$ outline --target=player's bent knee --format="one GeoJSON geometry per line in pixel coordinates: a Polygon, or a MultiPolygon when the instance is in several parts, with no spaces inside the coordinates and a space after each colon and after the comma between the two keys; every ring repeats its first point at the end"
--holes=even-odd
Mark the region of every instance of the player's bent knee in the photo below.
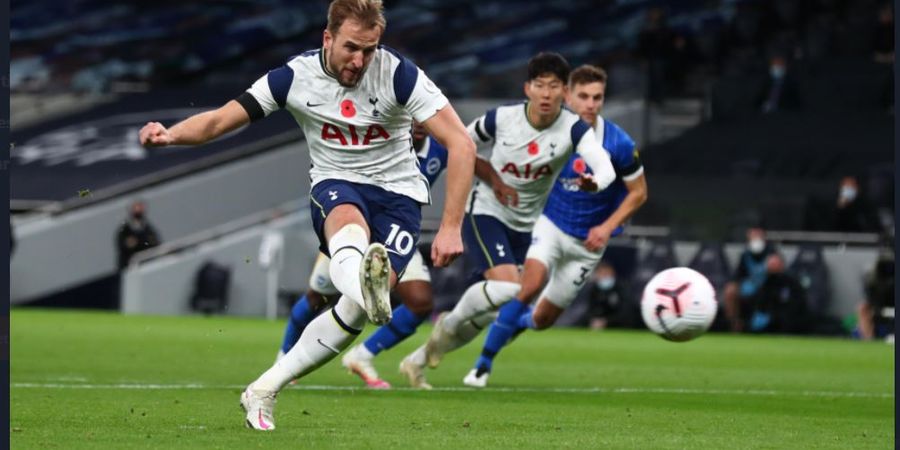
{"type": "Polygon", "coordinates": [[[397,286],[396,294],[402,299],[404,305],[415,315],[422,315],[431,313],[433,309],[433,297],[430,283],[419,280],[402,282],[397,286]]]}
{"type": "Polygon", "coordinates": [[[415,315],[420,316],[430,314],[433,310],[434,306],[430,299],[418,299],[414,301],[409,303],[404,303],[411,312],[415,315]]]}
{"type": "Polygon", "coordinates": [[[485,289],[488,299],[495,307],[499,307],[511,299],[517,296],[522,286],[518,283],[506,281],[498,281],[490,280],[485,283],[485,289]]]}
{"type": "Polygon", "coordinates": [[[328,302],[327,298],[323,295],[313,290],[308,290],[306,295],[310,310],[313,311],[318,311],[322,309],[328,302]]]}
{"type": "Polygon", "coordinates": [[[490,268],[484,271],[484,278],[491,281],[502,282],[518,282],[520,278],[518,268],[512,264],[502,264],[490,268]]]}
{"type": "Polygon", "coordinates": [[[523,281],[519,293],[517,294],[519,299],[529,304],[535,301],[542,290],[542,285],[534,282],[528,281],[523,281]]]}
{"type": "Polygon", "coordinates": [[[405,306],[413,313],[417,315],[430,314],[434,307],[432,297],[428,291],[428,293],[420,292],[413,295],[402,297],[405,306]]]}
{"type": "Polygon", "coordinates": [[[338,239],[347,240],[354,242],[362,240],[367,241],[368,239],[368,233],[364,227],[356,223],[347,223],[342,226],[333,234],[332,239],[338,239]]]}
{"type": "Polygon", "coordinates": [[[329,241],[338,236],[346,236],[353,240],[363,239],[368,242],[369,236],[368,228],[365,222],[365,218],[356,206],[351,204],[336,206],[325,220],[325,233],[326,237],[329,241]]]}

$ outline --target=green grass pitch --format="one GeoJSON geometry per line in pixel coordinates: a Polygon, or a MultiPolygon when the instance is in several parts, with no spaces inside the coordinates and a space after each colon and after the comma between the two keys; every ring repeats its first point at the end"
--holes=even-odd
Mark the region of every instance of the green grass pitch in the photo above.
{"type": "MultiPolygon", "coordinates": [[[[68,449],[79,448],[224,448],[500,448],[771,449],[832,448],[837,449],[894,448],[894,351],[890,345],[831,339],[742,336],[709,334],[686,344],[669,343],[645,331],[611,331],[598,333],[567,328],[524,334],[498,357],[488,390],[463,389],[461,381],[480,349],[483,337],[447,358],[439,369],[429,371],[429,379],[439,390],[429,392],[404,389],[367,391],[334,360],[278,396],[275,432],[265,433],[245,429],[238,400],[242,387],[270,366],[280,343],[283,323],[257,319],[184,317],[136,317],[107,313],[14,309],[11,314],[11,345],[10,427],[12,448],[68,449]]],[[[429,328],[424,326],[416,336],[376,360],[383,377],[399,388],[405,385],[395,368],[403,356],[425,340],[429,328]]]]}

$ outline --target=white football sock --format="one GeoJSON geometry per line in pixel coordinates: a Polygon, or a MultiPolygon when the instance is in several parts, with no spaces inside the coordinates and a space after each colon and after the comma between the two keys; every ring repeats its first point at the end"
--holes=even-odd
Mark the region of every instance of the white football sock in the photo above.
{"type": "Polygon", "coordinates": [[[332,236],[328,243],[331,260],[329,267],[329,272],[333,284],[341,293],[349,297],[359,305],[363,306],[363,298],[360,285],[359,269],[363,255],[369,245],[369,240],[365,231],[361,226],[349,223],[332,236]]]}
{"type": "Polygon", "coordinates": [[[411,362],[423,368],[426,364],[426,351],[425,344],[420,346],[409,355],[407,357],[411,362]]]}
{"type": "Polygon", "coordinates": [[[497,311],[488,311],[490,312],[480,313],[475,317],[462,323],[455,331],[455,336],[446,351],[446,353],[453,351],[467,344],[473,340],[497,318],[497,311]]]}
{"type": "Polygon", "coordinates": [[[304,376],[332,359],[351,344],[367,321],[366,312],[344,294],[333,308],[322,313],[308,325],[293,348],[264,373],[252,384],[254,389],[278,392],[293,379],[304,376]],[[339,322],[357,332],[353,333],[345,329],[339,322]]]}
{"type": "Polygon", "coordinates": [[[487,280],[476,283],[469,287],[451,312],[443,318],[443,325],[447,330],[457,333],[457,329],[466,322],[488,312],[495,311],[501,306],[517,295],[520,289],[520,284],[511,282],[487,280]]]}
{"type": "Polygon", "coordinates": [[[372,354],[365,345],[360,344],[352,348],[349,352],[353,352],[355,357],[358,359],[362,359],[369,360],[373,359],[375,355],[372,354]]]}
{"type": "MultiPolygon", "coordinates": [[[[441,347],[437,350],[444,354],[451,352],[469,343],[494,321],[497,316],[496,310],[479,314],[475,317],[460,324],[453,333],[447,334],[447,339],[435,343],[441,347]]],[[[426,366],[428,358],[427,345],[422,345],[407,357],[413,362],[421,366],[426,366]]]]}

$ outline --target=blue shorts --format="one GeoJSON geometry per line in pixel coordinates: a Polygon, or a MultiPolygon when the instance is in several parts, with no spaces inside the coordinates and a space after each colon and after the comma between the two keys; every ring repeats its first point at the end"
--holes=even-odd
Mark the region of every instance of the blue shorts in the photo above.
{"type": "Polygon", "coordinates": [[[524,263],[526,254],[531,242],[531,233],[514,231],[492,216],[479,214],[466,214],[463,224],[462,231],[466,257],[477,272],[481,273],[497,265],[506,264],[520,265],[524,263]]]}
{"type": "Polygon", "coordinates": [[[416,251],[420,235],[421,217],[421,205],[410,197],[387,191],[376,186],[349,182],[342,180],[325,180],[314,186],[310,194],[312,222],[320,243],[320,251],[329,256],[328,243],[324,235],[324,225],[325,219],[332,209],[341,204],[353,204],[360,210],[371,232],[371,241],[382,243],[387,248],[393,271],[399,276],[404,270],[416,251]]]}

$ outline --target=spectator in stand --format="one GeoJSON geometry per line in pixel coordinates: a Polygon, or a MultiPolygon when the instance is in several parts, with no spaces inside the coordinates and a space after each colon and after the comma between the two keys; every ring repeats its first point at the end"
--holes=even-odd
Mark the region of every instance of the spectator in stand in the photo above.
{"type": "Polygon", "coordinates": [[[877,232],[882,229],[875,209],[868,200],[861,192],[857,178],[853,176],[845,176],[841,181],[834,212],[834,230],[845,232],[877,232]]]}
{"type": "Polygon", "coordinates": [[[894,14],[892,2],[884,2],[878,11],[877,24],[874,32],[873,43],[874,60],[879,63],[886,64],[893,64],[894,60],[894,14]]]}
{"type": "Polygon", "coordinates": [[[862,303],[857,307],[858,317],[858,325],[857,332],[860,339],[871,340],[876,337],[883,337],[893,332],[894,307],[894,253],[892,247],[884,247],[880,252],[875,267],[866,274],[864,281],[865,297],[862,303]]]}
{"type": "Polygon", "coordinates": [[[121,272],[128,264],[133,255],[143,250],[157,246],[161,243],[157,232],[147,219],[145,215],[146,210],[145,205],[142,201],[137,201],[129,206],[129,216],[126,220],[119,228],[116,236],[116,240],[118,253],[118,267],[121,272]]]}
{"type": "Polygon", "coordinates": [[[635,306],[635,302],[628,288],[623,281],[619,279],[613,266],[607,262],[602,261],[595,270],[593,284],[588,285],[587,292],[589,325],[592,330],[600,330],[610,327],[627,327],[632,325],[632,310],[635,306]]]}
{"type": "Polygon", "coordinates": [[[673,46],[675,35],[667,24],[664,10],[660,7],[652,7],[647,10],[644,25],[639,34],[637,52],[639,57],[643,60],[647,76],[647,97],[652,103],[661,104],[666,96],[665,87],[669,60],[673,51],[673,46]]]}
{"type": "Polygon", "coordinates": [[[757,294],[767,278],[767,271],[766,262],[768,257],[776,252],[773,246],[766,241],[765,230],[761,227],[757,226],[748,229],[746,234],[747,240],[747,247],[741,255],[739,263],[732,280],[725,285],[724,292],[724,312],[732,331],[741,332],[745,330],[745,323],[750,317],[752,299],[757,294]]]}
{"type": "Polygon", "coordinates": [[[787,59],[781,55],[774,55],[769,62],[769,71],[758,101],[760,109],[763,113],[771,113],[776,111],[791,110],[796,110],[800,108],[801,104],[798,82],[790,72],[787,63],[787,59]]]}
{"type": "Polygon", "coordinates": [[[793,333],[801,333],[806,331],[808,326],[807,303],[805,291],[797,279],[785,271],[785,263],[783,257],[778,253],[771,253],[765,260],[766,275],[765,280],[755,295],[749,298],[750,311],[748,311],[749,323],[748,327],[750,332],[793,333]]]}

